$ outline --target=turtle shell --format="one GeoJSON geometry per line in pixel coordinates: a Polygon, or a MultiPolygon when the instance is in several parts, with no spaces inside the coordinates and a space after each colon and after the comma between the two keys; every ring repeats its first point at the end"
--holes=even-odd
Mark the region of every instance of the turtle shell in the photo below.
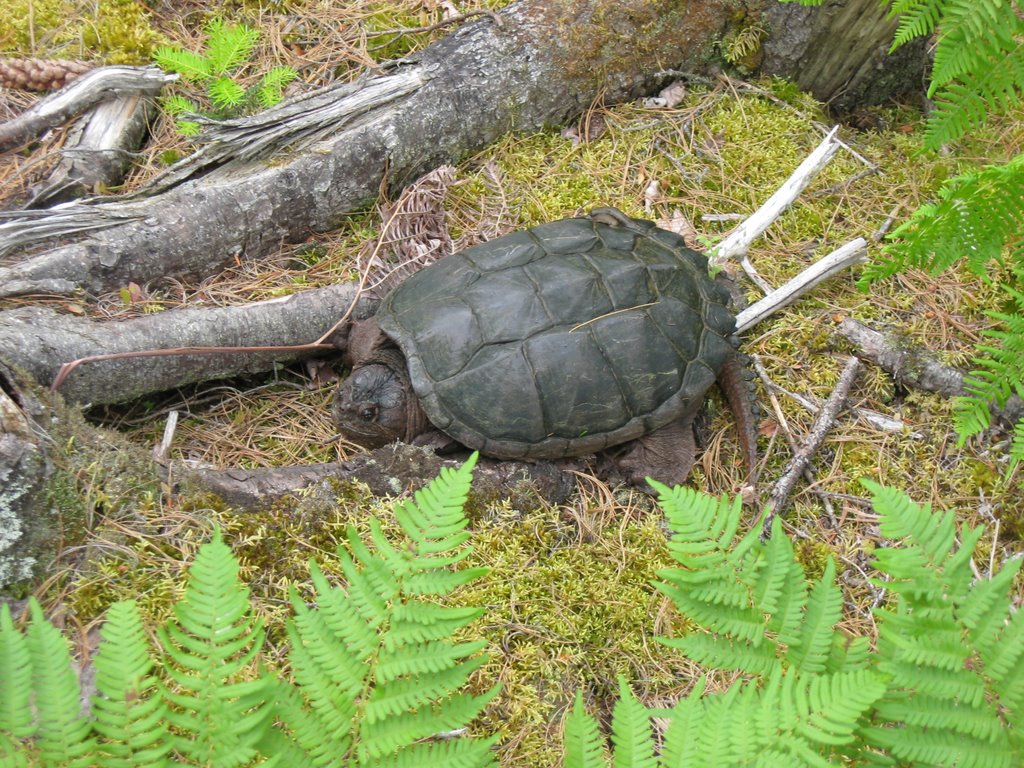
{"type": "Polygon", "coordinates": [[[594,452],[638,437],[697,409],[720,369],[734,351],[730,341],[736,320],[727,307],[728,292],[707,276],[707,260],[675,234],[611,209],[596,209],[590,217],[559,220],[505,236],[445,258],[411,276],[384,299],[376,315],[380,327],[405,353],[413,389],[431,423],[468,447],[499,458],[556,458],[594,452]]]}

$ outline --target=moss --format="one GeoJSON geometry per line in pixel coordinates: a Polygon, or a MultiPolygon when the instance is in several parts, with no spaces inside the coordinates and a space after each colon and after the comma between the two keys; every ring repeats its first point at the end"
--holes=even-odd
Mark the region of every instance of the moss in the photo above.
{"type": "Polygon", "coordinates": [[[610,87],[635,87],[638,82],[667,67],[693,68],[710,57],[710,43],[707,50],[695,47],[693,40],[713,40],[723,32],[719,9],[712,7],[704,8],[692,3],[680,4],[671,0],[600,0],[582,5],[571,0],[555,0],[535,7],[531,33],[536,43],[552,59],[552,68],[568,79],[577,81],[582,92],[598,93],[610,87]]]}
{"type": "Polygon", "coordinates": [[[14,55],[49,57],[100,59],[107,64],[143,64],[149,62],[151,51],[165,40],[154,28],[146,6],[138,0],[100,0],[96,3],[70,2],[66,0],[11,0],[0,20],[0,49],[14,55]]]}
{"type": "Polygon", "coordinates": [[[652,640],[654,632],[671,633],[675,620],[648,582],[670,562],[659,513],[622,520],[585,507],[572,518],[565,510],[541,509],[524,514],[507,509],[495,509],[486,526],[478,525],[473,536],[474,555],[470,564],[490,567],[489,576],[460,595],[464,602],[489,606],[484,632],[496,650],[482,677],[503,682],[503,692],[487,710],[483,730],[500,728],[515,746],[515,765],[557,765],[560,746],[549,735],[578,686],[605,686],[610,693],[620,672],[635,680],[637,669],[644,669],[643,694],[677,688],[683,675],[676,658],[652,640]]]}

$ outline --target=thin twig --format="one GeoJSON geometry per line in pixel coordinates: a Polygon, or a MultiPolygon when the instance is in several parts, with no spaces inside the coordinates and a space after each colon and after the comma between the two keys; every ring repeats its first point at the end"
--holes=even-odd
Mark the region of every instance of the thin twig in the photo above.
{"type": "MultiPolygon", "coordinates": [[[[793,456],[799,454],[799,447],[796,442],[784,413],[774,391],[777,387],[770,378],[758,355],[750,355],[754,368],[764,386],[784,437],[793,456]]],[[[814,485],[814,476],[809,466],[805,466],[803,470],[803,476],[824,506],[832,528],[836,529],[839,527],[831,501],[823,490],[814,485]]]]}
{"type": "Polygon", "coordinates": [[[737,332],[741,333],[757,324],[781,308],[788,305],[826,279],[839,272],[866,260],[866,241],[862,238],[858,238],[842,246],[813,264],[779,288],[737,315],[737,332]]]}
{"type": "Polygon", "coordinates": [[[720,243],[711,251],[711,261],[718,264],[746,253],[749,245],[767,229],[797,198],[819,171],[825,167],[841,146],[836,136],[839,127],[836,126],[780,187],[758,210],[739,225],[720,243]]]}
{"type": "Polygon", "coordinates": [[[809,464],[811,458],[820,447],[846,401],[853,383],[860,369],[860,361],[852,355],[848,360],[835,389],[821,409],[804,446],[791,460],[785,471],[773,489],[764,513],[763,536],[769,536],[774,517],[784,509],[797,482],[809,464]]]}

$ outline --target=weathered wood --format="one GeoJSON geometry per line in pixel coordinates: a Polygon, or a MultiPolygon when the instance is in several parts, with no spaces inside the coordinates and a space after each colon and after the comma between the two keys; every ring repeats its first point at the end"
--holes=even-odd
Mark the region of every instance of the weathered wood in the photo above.
{"type": "MultiPolygon", "coordinates": [[[[310,493],[318,486],[334,496],[333,482],[361,482],[377,496],[394,496],[423,487],[445,467],[455,468],[465,461],[467,454],[456,457],[441,457],[428,448],[404,444],[394,444],[374,450],[345,462],[247,470],[239,469],[217,470],[187,468],[177,464],[173,474],[213,492],[227,503],[241,509],[257,510],[275,504],[281,497],[301,492],[310,493]]],[[[474,470],[473,491],[486,499],[515,497],[540,498],[552,504],[563,503],[575,487],[574,477],[554,462],[535,462],[502,461],[481,457],[474,470]]]]}
{"type": "Polygon", "coordinates": [[[155,107],[150,96],[136,93],[111,98],[97,105],[79,119],[70,130],[60,149],[61,161],[45,180],[31,189],[26,207],[36,208],[45,207],[77,198],[89,193],[97,194],[122,182],[135,154],[145,139],[155,107]]]}
{"type": "Polygon", "coordinates": [[[93,69],[81,75],[59,91],[44,98],[17,117],[0,125],[0,152],[15,148],[37,136],[44,131],[62,124],[71,118],[112,97],[130,93],[156,95],[166,82],[176,79],[177,75],[167,75],[155,67],[112,66],[93,69]]]}
{"type": "Polygon", "coordinates": [[[857,357],[850,356],[833,392],[818,413],[811,431],[804,445],[791,459],[782,475],[773,488],[764,512],[763,535],[769,536],[773,518],[784,511],[794,487],[809,466],[811,457],[817,452],[835,421],[840,411],[845,405],[852,386],[860,369],[860,362],[857,357]]]}
{"type": "MultiPolygon", "coordinates": [[[[894,333],[882,333],[851,318],[843,318],[835,331],[852,345],[856,355],[877,365],[892,375],[895,381],[905,387],[935,392],[947,398],[966,395],[965,373],[940,361],[933,352],[894,333]]],[[[992,402],[990,409],[994,419],[1005,427],[1012,427],[1024,414],[1024,401],[1013,394],[1003,408],[992,402]]]]}
{"type": "Polygon", "coordinates": [[[762,72],[791,78],[801,87],[838,111],[851,111],[859,106],[881,103],[894,96],[923,89],[927,38],[915,40],[888,54],[899,19],[888,17],[888,5],[877,0],[827,0],[821,8],[807,9],[793,3],[770,3],[764,6],[764,19],[770,32],[763,43],[762,72]]]}
{"type": "MultiPolygon", "coordinates": [[[[257,350],[252,347],[290,346],[313,343],[333,326],[351,307],[354,320],[370,315],[376,303],[367,297],[357,301],[357,286],[351,283],[304,291],[287,297],[238,306],[176,310],[123,321],[101,321],[65,314],[43,307],[26,307],[0,312],[0,358],[27,370],[40,382],[50,386],[65,362],[102,355],[109,358],[85,362],[75,368],[60,386],[60,392],[70,402],[94,404],[113,403],[196,382],[270,370],[278,363],[289,363],[318,353],[314,349],[257,350]],[[181,354],[139,356],[143,351],[181,349],[181,354]],[[244,348],[217,353],[202,352],[203,347],[233,347],[244,348]]],[[[335,348],[343,349],[347,325],[329,339],[335,348]]]]}
{"type": "MultiPolygon", "coordinates": [[[[151,197],[66,206],[42,219],[9,220],[0,226],[0,251],[9,252],[53,238],[77,238],[0,272],[0,297],[29,292],[105,291],[131,281],[146,282],[162,276],[205,276],[242,254],[254,259],[315,232],[335,228],[345,215],[375,199],[384,177],[393,190],[442,163],[454,162],[512,130],[531,130],[547,124],[560,124],[582,112],[599,97],[608,104],[638,97],[664,83],[666,69],[700,72],[713,68],[707,52],[731,27],[745,22],[730,0],[704,0],[682,3],[671,0],[520,0],[497,14],[466,25],[449,37],[363,81],[310,94],[247,121],[234,121],[215,134],[218,143],[196,153],[143,193],[151,197]]],[[[884,59],[884,50],[857,48],[861,66],[874,70],[884,59]]],[[[818,30],[817,9],[800,8],[810,31],[818,30]]],[[[835,41],[851,31],[831,25],[833,49],[847,51],[835,41]]],[[[803,48],[822,45],[820,33],[801,37],[803,48]]],[[[788,58],[779,67],[798,72],[800,60],[788,58]]],[[[775,0],[751,4],[773,14],[775,0]]],[[[874,4],[874,0],[851,0],[852,5],[874,4]]],[[[826,12],[819,19],[834,21],[826,12]]]]}
{"type": "Polygon", "coordinates": [[[59,522],[60,513],[49,500],[47,485],[52,473],[48,450],[49,408],[32,394],[31,387],[18,372],[0,363],[0,588],[36,577],[55,552],[62,538],[59,522]]]}

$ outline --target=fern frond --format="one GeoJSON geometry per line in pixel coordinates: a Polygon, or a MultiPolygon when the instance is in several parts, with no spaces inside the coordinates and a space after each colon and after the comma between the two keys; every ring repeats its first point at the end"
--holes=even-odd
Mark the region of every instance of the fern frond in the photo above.
{"type": "MultiPolygon", "coordinates": [[[[978,345],[978,350],[987,356],[975,358],[974,362],[978,367],[965,380],[965,388],[969,394],[956,400],[955,424],[959,437],[959,445],[963,445],[968,438],[988,428],[991,422],[990,403],[1004,407],[1012,395],[1024,396],[1024,295],[1011,284],[1002,286],[1017,308],[1012,312],[988,312],[991,318],[1001,323],[1004,330],[985,329],[984,335],[995,343],[978,345]]],[[[1009,454],[1014,464],[1024,458],[1024,419],[1019,419],[1014,426],[1014,434],[1009,454]]],[[[1024,266],[1017,266],[1014,271],[1017,280],[1024,284],[1024,266]]]]}
{"type": "Polygon", "coordinates": [[[103,737],[99,746],[102,768],[121,768],[168,765],[166,757],[172,746],[165,725],[167,715],[166,706],[159,693],[156,679],[149,673],[153,665],[144,629],[134,601],[113,603],[108,612],[101,634],[101,643],[94,659],[96,691],[93,697],[94,730],[103,737]]]}
{"type": "Polygon", "coordinates": [[[207,27],[208,42],[207,49],[211,76],[225,75],[245,62],[250,56],[259,37],[259,31],[244,25],[227,25],[223,19],[216,17],[211,20],[207,27]]]}
{"type": "Polygon", "coordinates": [[[1021,419],[1015,424],[1010,449],[1010,456],[1015,466],[1017,462],[1024,461],[1024,419],[1021,419]]]}
{"type": "MultiPolygon", "coordinates": [[[[715,633],[754,645],[760,644],[764,637],[766,618],[754,605],[753,591],[758,586],[754,573],[763,563],[763,559],[745,560],[756,542],[750,536],[734,547],[733,542],[741,511],[741,500],[710,497],[682,487],[669,488],[652,482],[673,534],[668,545],[671,555],[682,567],[659,570],[660,581],[653,585],[671,598],[680,611],[715,633]]],[[[777,597],[772,588],[761,586],[761,593],[771,599],[777,597]]]]}
{"type": "Polygon", "coordinates": [[[899,22],[890,52],[913,39],[929,35],[933,32],[941,17],[942,8],[948,0],[893,0],[889,13],[889,18],[899,17],[899,22]]]}
{"type": "Polygon", "coordinates": [[[986,60],[998,60],[1015,49],[1014,33],[1017,26],[1007,13],[1007,4],[998,0],[945,0],[940,35],[936,48],[928,94],[932,97],[938,89],[955,79],[968,74],[986,60]]]}
{"type": "Polygon", "coordinates": [[[867,725],[862,733],[871,744],[885,749],[899,759],[937,765],[1008,766],[1020,764],[1022,745],[1014,745],[1004,717],[1013,713],[1022,700],[1015,690],[1024,679],[1014,671],[1024,657],[1024,622],[1014,629],[1015,618],[1006,623],[1009,601],[1006,592],[1020,565],[1016,563],[989,581],[975,584],[969,561],[982,533],[980,527],[960,533],[959,548],[952,513],[941,516],[911,502],[906,496],[864,480],[873,495],[873,505],[881,517],[881,530],[887,537],[906,537],[899,548],[879,550],[876,567],[894,577],[885,585],[900,597],[894,609],[875,612],[879,618],[878,669],[890,677],[889,690],[876,708],[875,721],[886,726],[867,725]],[[1009,689],[1001,684],[1006,673],[1013,677],[1009,689]],[[1003,652],[1012,660],[1008,665],[999,658],[1003,652]]]}
{"type": "Polygon", "coordinates": [[[89,723],[81,714],[78,678],[73,669],[67,642],[60,633],[45,617],[37,601],[33,597],[29,603],[31,619],[25,634],[31,662],[37,726],[34,736],[37,753],[44,766],[59,766],[63,768],[84,768],[91,765],[90,753],[95,745],[89,734],[89,723]]]}
{"type": "Polygon", "coordinates": [[[376,760],[372,763],[374,768],[474,768],[494,764],[493,756],[490,752],[498,740],[497,736],[483,739],[467,739],[453,738],[415,744],[401,750],[395,754],[376,760]]]}
{"type": "Polygon", "coordinates": [[[835,627],[842,618],[843,596],[835,581],[835,566],[833,558],[829,556],[823,574],[810,591],[805,614],[799,633],[786,640],[789,646],[786,657],[792,668],[805,673],[823,673],[828,668],[836,632],[835,627]]]}
{"type": "Polygon", "coordinates": [[[490,764],[489,741],[465,740],[465,746],[414,743],[422,739],[466,727],[498,689],[477,696],[455,694],[487,658],[481,654],[485,641],[452,642],[452,635],[479,616],[479,609],[444,606],[423,600],[424,596],[445,596],[457,585],[476,578],[483,569],[453,569],[470,554],[463,507],[470,487],[475,455],[458,470],[443,470],[440,476],[395,511],[407,540],[402,547],[391,544],[377,520],[370,521],[371,548],[352,527],[347,533],[347,546],[338,550],[338,561],[346,580],[345,587],[331,586],[315,563],[309,564],[319,609],[310,609],[293,593],[295,617],[288,630],[292,641],[291,664],[303,697],[288,704],[300,723],[291,736],[299,743],[307,743],[318,728],[331,734],[328,747],[316,758],[318,766],[350,763],[354,754],[376,765],[419,765],[448,756],[474,766],[490,764]]]}
{"type": "Polygon", "coordinates": [[[563,768],[608,768],[605,751],[605,742],[596,720],[586,712],[583,702],[582,694],[578,689],[572,711],[565,720],[563,737],[564,755],[563,768]]]}
{"type": "Polygon", "coordinates": [[[262,648],[264,636],[260,621],[252,616],[248,589],[239,583],[237,561],[217,530],[212,540],[201,546],[188,573],[188,583],[184,598],[174,606],[174,618],[157,631],[167,659],[165,670],[172,684],[164,694],[174,706],[168,713],[168,720],[181,734],[175,741],[176,750],[198,763],[229,767],[245,765],[255,756],[255,744],[268,726],[269,707],[264,706],[263,692],[267,685],[264,678],[246,680],[251,662],[262,648]]]}
{"type": "Polygon", "coordinates": [[[697,662],[707,668],[737,671],[760,676],[768,676],[781,662],[772,643],[764,642],[755,645],[748,642],[736,641],[731,636],[695,631],[681,637],[675,638],[656,637],[657,643],[680,650],[685,657],[697,662]]]}
{"type": "Polygon", "coordinates": [[[982,274],[991,262],[1001,263],[1003,247],[1018,237],[1024,226],[1024,155],[1018,155],[1005,165],[991,166],[947,180],[940,189],[938,203],[923,206],[888,236],[883,259],[869,265],[858,284],[863,288],[906,267],[918,267],[937,274],[963,258],[975,274],[982,274]]]}
{"type": "Polygon", "coordinates": [[[721,766],[753,764],[771,766],[840,766],[826,758],[835,747],[853,742],[859,721],[885,691],[885,681],[869,669],[824,675],[807,675],[791,670],[785,673],[777,667],[762,689],[756,682],[734,684],[725,694],[703,696],[703,683],[668,713],[671,723],[666,733],[662,764],[666,765],[721,766]]]}
{"type": "Polygon", "coordinates": [[[9,605],[5,603],[0,606],[0,734],[5,734],[17,739],[25,738],[31,735],[34,729],[29,701],[30,701],[32,673],[30,654],[25,636],[14,627],[9,605]]]}
{"type": "Polygon", "coordinates": [[[624,678],[619,676],[619,698],[613,710],[611,739],[614,746],[614,760],[613,764],[615,768],[655,768],[657,762],[654,753],[654,743],[650,723],[650,715],[647,709],[636,700],[624,678]]]}
{"type": "MultiPolygon", "coordinates": [[[[361,738],[357,748],[362,761],[379,760],[422,739],[445,733],[450,733],[460,730],[477,717],[487,703],[499,691],[496,687],[479,696],[462,694],[450,696],[416,712],[404,712],[373,723],[360,723],[360,734],[361,738]]],[[[487,764],[491,764],[493,757],[489,756],[487,764]]]]}

